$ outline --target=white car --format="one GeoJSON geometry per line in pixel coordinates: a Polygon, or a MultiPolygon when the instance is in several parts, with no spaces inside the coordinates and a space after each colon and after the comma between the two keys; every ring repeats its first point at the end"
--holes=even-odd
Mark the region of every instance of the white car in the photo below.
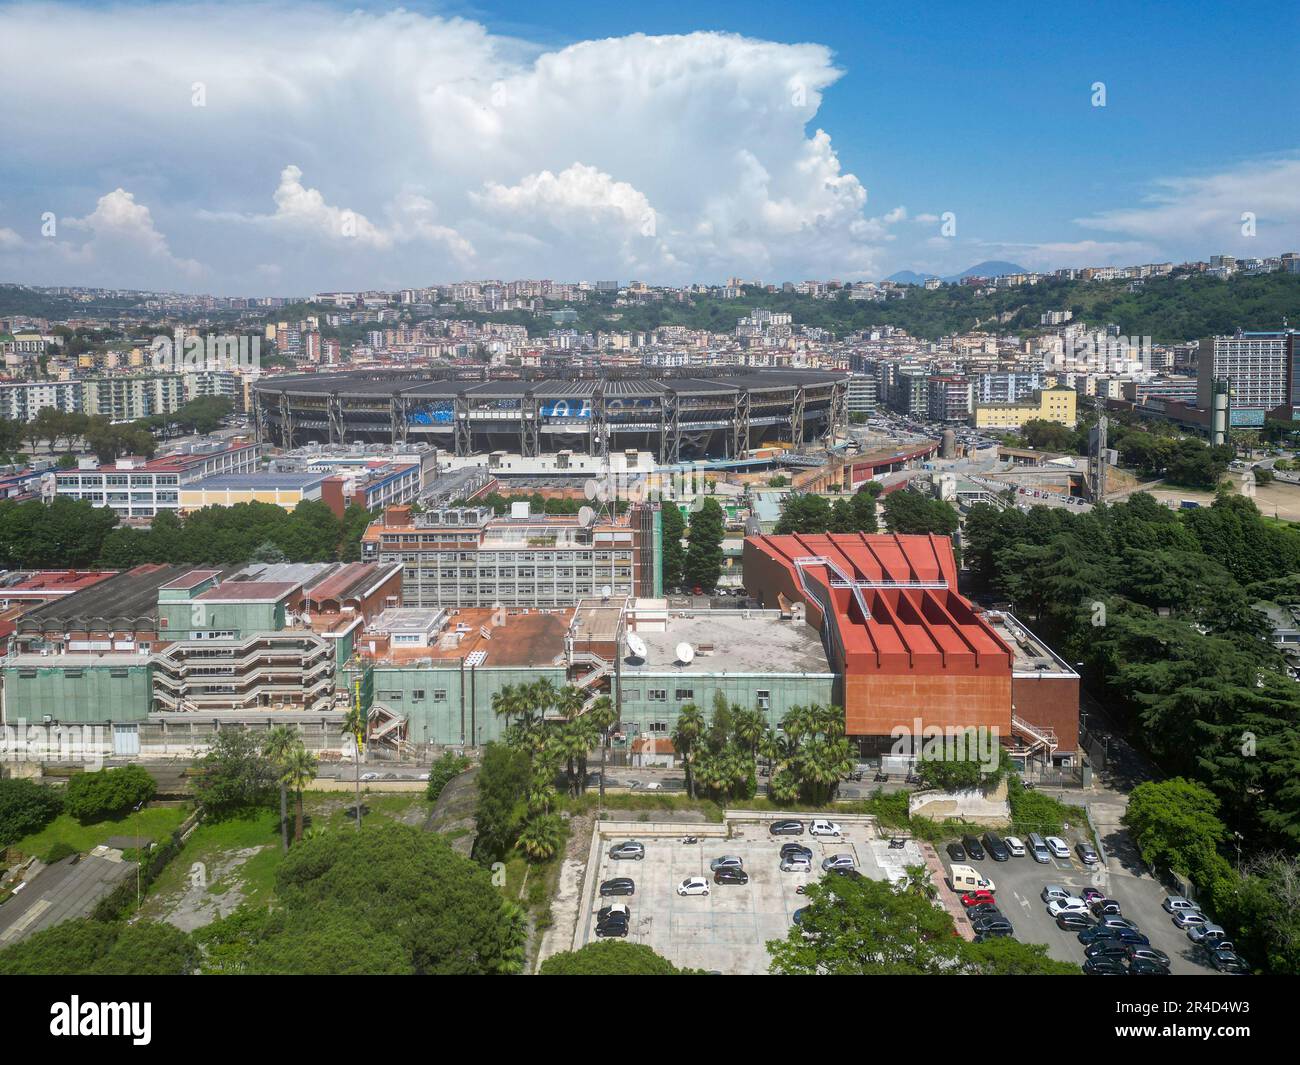
{"type": "Polygon", "coordinates": [[[1207,918],[1201,913],[1194,911],[1181,910],[1173,915],[1173,921],[1176,926],[1180,928],[1186,929],[1207,924],[1207,918]]]}
{"type": "Polygon", "coordinates": [[[1187,929],[1187,938],[1194,943],[1200,943],[1204,941],[1208,943],[1226,938],[1226,932],[1221,926],[1207,922],[1202,925],[1192,926],[1187,929]]]}
{"type": "Polygon", "coordinates": [[[362,781],[373,781],[379,779],[379,774],[376,772],[368,772],[361,774],[359,779],[362,781]]]}
{"type": "Polygon", "coordinates": [[[1047,908],[1049,914],[1054,918],[1064,913],[1072,913],[1085,914],[1089,912],[1087,904],[1080,898],[1074,897],[1069,897],[1062,899],[1057,898],[1048,903],[1047,908]]]}
{"type": "Polygon", "coordinates": [[[1187,911],[1196,912],[1197,909],[1194,903],[1184,897],[1178,896],[1167,896],[1162,903],[1163,908],[1170,914],[1174,914],[1181,911],[1187,911]]]}
{"type": "Polygon", "coordinates": [[[1055,858],[1070,859],[1070,851],[1068,846],[1064,840],[1059,837],[1049,836],[1043,840],[1055,858]]]}
{"type": "Polygon", "coordinates": [[[811,822],[810,834],[814,836],[827,836],[838,837],[842,835],[842,829],[840,824],[833,821],[822,819],[816,819],[811,822]]]}
{"type": "Polygon", "coordinates": [[[1022,840],[1014,836],[1005,836],[1003,841],[1011,855],[1017,857],[1022,857],[1026,855],[1026,849],[1022,840]]]}
{"type": "Polygon", "coordinates": [[[797,856],[792,856],[783,860],[780,865],[781,872],[811,872],[811,862],[807,857],[797,856]]]}
{"type": "Polygon", "coordinates": [[[709,892],[708,881],[702,877],[689,877],[680,883],[675,890],[679,896],[707,896],[709,892]]]}

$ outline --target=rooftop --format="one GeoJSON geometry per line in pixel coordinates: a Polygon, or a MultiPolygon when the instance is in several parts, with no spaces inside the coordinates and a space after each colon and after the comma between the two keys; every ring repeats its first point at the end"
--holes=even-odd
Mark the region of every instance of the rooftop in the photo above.
{"type": "Polygon", "coordinates": [[[262,490],[303,490],[314,487],[329,478],[331,474],[318,472],[312,473],[279,472],[273,473],[222,474],[203,478],[186,487],[188,491],[211,490],[257,491],[262,490]]]}
{"type": "MultiPolygon", "coordinates": [[[[499,610],[492,608],[461,608],[449,617],[443,635],[460,631],[461,636],[454,646],[442,646],[441,639],[436,646],[391,649],[384,660],[385,664],[413,667],[458,663],[476,652],[483,652],[483,658],[475,664],[487,667],[538,667],[563,665],[565,661],[565,639],[572,613],[571,609],[546,612],[535,610],[506,611],[503,619],[499,610]]],[[[364,633],[357,640],[359,647],[365,644],[364,633]]]]}
{"type": "Polygon", "coordinates": [[[644,662],[625,657],[622,666],[623,675],[674,673],[694,675],[722,673],[769,674],[794,673],[829,674],[833,672],[817,632],[802,622],[782,620],[778,611],[744,611],[709,610],[687,612],[687,616],[671,615],[663,631],[635,631],[648,648],[644,662]],[[694,652],[692,661],[685,665],[678,660],[677,648],[683,643],[690,644],[694,652]]]}

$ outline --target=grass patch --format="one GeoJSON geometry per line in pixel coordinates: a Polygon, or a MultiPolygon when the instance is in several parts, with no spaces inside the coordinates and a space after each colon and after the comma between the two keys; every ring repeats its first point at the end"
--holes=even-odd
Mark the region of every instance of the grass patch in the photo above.
{"type": "Polygon", "coordinates": [[[25,856],[43,857],[55,853],[86,853],[114,836],[141,836],[156,842],[164,842],[189,814],[189,808],[181,806],[157,806],[144,808],[138,813],[84,824],[69,814],[61,814],[39,831],[22,838],[12,845],[11,852],[19,852],[25,856]]]}
{"type": "MultiPolygon", "coordinates": [[[[723,807],[715,801],[704,799],[692,799],[684,795],[657,793],[637,794],[607,794],[603,804],[605,810],[646,813],[689,810],[703,812],[707,821],[718,823],[723,822],[723,807]]],[[[601,805],[597,792],[591,791],[576,798],[561,798],[558,807],[575,815],[595,813],[601,805]]]]}

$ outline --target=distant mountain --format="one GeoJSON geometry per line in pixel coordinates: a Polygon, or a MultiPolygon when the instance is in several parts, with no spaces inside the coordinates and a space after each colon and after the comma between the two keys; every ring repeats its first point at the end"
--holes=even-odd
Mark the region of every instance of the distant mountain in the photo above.
{"type": "MultiPolygon", "coordinates": [[[[957,282],[968,276],[993,277],[1001,275],[1027,272],[1025,268],[1014,263],[1003,261],[983,261],[958,274],[940,278],[946,282],[957,282]]],[[[930,273],[921,274],[912,271],[904,270],[891,275],[883,280],[899,284],[922,284],[926,279],[940,276],[930,273]]]]}

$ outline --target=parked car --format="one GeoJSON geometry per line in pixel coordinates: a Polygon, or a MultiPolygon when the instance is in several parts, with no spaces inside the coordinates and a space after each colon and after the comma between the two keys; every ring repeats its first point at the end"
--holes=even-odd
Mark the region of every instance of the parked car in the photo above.
{"type": "Polygon", "coordinates": [[[1216,924],[1207,922],[1201,925],[1195,925],[1187,929],[1187,938],[1194,943],[1200,943],[1204,941],[1213,941],[1220,942],[1225,941],[1227,937],[1226,932],[1222,927],[1216,924]]]}
{"type": "Polygon", "coordinates": [[[1095,916],[1099,917],[1108,916],[1120,916],[1122,911],[1119,903],[1106,897],[1095,899],[1090,903],[1090,908],[1095,916]]]}
{"type": "Polygon", "coordinates": [[[981,861],[985,859],[986,855],[982,845],[978,839],[972,835],[964,835],[961,840],[962,845],[965,849],[968,859],[981,861]]]}
{"type": "Polygon", "coordinates": [[[602,923],[607,921],[612,918],[625,919],[630,919],[630,909],[626,904],[620,903],[615,903],[602,907],[597,914],[597,922],[602,923]]]}
{"type": "Polygon", "coordinates": [[[1058,885],[1048,884],[1041,890],[1040,897],[1044,903],[1049,903],[1055,899],[1064,899],[1073,897],[1071,892],[1063,886],[1058,885]]]}
{"type": "Polygon", "coordinates": [[[1081,841],[1076,846],[1076,852],[1081,862],[1086,865],[1095,865],[1099,863],[1099,856],[1092,844],[1081,841]]]}
{"type": "Polygon", "coordinates": [[[735,884],[744,885],[749,883],[749,876],[742,868],[730,866],[721,866],[714,872],[714,884],[735,884]]]}
{"type": "Polygon", "coordinates": [[[1065,841],[1059,837],[1053,836],[1047,836],[1044,841],[1046,845],[1054,857],[1061,859],[1068,859],[1070,856],[1069,848],[1065,841]]]}
{"type": "Polygon", "coordinates": [[[994,893],[984,890],[979,890],[966,893],[960,896],[960,900],[963,906],[968,908],[982,904],[988,904],[995,903],[995,898],[994,893]]]}
{"type": "Polygon", "coordinates": [[[676,893],[680,896],[707,896],[709,892],[708,882],[704,877],[697,876],[685,878],[676,888],[676,893]]]}
{"type": "Polygon", "coordinates": [[[610,852],[610,858],[616,860],[642,860],[646,854],[644,844],[634,841],[626,841],[615,845],[610,852]]]}
{"type": "Polygon", "coordinates": [[[975,933],[973,941],[977,943],[999,938],[1008,938],[1014,935],[1014,930],[1009,923],[999,925],[994,925],[975,933]]]}
{"type": "Polygon", "coordinates": [[[1203,925],[1208,923],[1208,919],[1202,914],[1195,911],[1181,910],[1176,912],[1173,918],[1174,924],[1178,927],[1184,929],[1203,925]]]}
{"type": "Polygon", "coordinates": [[[812,866],[809,858],[801,855],[793,855],[782,860],[780,864],[781,871],[786,872],[811,872],[812,866]]]}
{"type": "Polygon", "coordinates": [[[804,826],[802,821],[796,820],[782,820],[774,821],[769,827],[769,831],[771,835],[802,835],[804,832],[804,826]]]}
{"type": "Polygon", "coordinates": [[[711,871],[715,872],[724,867],[743,868],[743,861],[740,857],[731,855],[717,857],[711,860],[709,867],[711,871]]]}
{"type": "Polygon", "coordinates": [[[834,869],[856,869],[856,863],[854,858],[851,854],[843,853],[838,853],[830,856],[823,860],[821,866],[824,871],[828,871],[834,869]]]}
{"type": "Polygon", "coordinates": [[[628,936],[630,925],[628,919],[615,919],[602,923],[598,923],[595,930],[596,936],[600,938],[612,937],[621,938],[628,936]]]}
{"type": "Polygon", "coordinates": [[[953,842],[947,845],[946,850],[950,858],[954,862],[966,863],[967,858],[966,852],[960,843],[953,842]]]}
{"type": "Polygon", "coordinates": [[[1169,967],[1170,961],[1169,956],[1162,951],[1150,946],[1138,946],[1130,945],[1127,949],[1130,960],[1136,960],[1141,959],[1154,961],[1163,966],[1169,967]]]}
{"type": "Polygon", "coordinates": [[[829,870],[829,873],[842,877],[850,879],[864,879],[863,875],[856,868],[839,866],[829,870]]]}
{"type": "Polygon", "coordinates": [[[990,902],[975,905],[966,910],[967,917],[973,922],[989,916],[1002,916],[1001,912],[996,903],[990,902]]]}
{"type": "Polygon", "coordinates": [[[842,834],[842,826],[837,822],[824,819],[816,819],[811,822],[810,834],[814,836],[819,836],[840,837],[842,834]]]}
{"type": "Polygon", "coordinates": [[[992,916],[973,923],[972,926],[976,934],[987,937],[992,936],[1010,936],[1014,934],[1014,930],[1009,920],[1001,916],[992,916]]]}
{"type": "Polygon", "coordinates": [[[629,896],[635,894],[635,884],[632,878],[620,877],[601,882],[599,892],[602,897],[617,896],[629,896]]]}
{"type": "Polygon", "coordinates": [[[1008,836],[1003,838],[1003,843],[1013,857],[1022,857],[1026,855],[1026,850],[1024,842],[1018,837],[1014,836],[1008,836]]]}
{"type": "Polygon", "coordinates": [[[994,861],[1001,862],[1008,861],[1012,854],[1000,836],[992,832],[986,832],[982,838],[982,842],[988,854],[994,861]]]}
{"type": "Polygon", "coordinates": [[[1031,857],[1040,864],[1049,864],[1051,860],[1051,855],[1045,843],[1037,833],[1030,833],[1027,838],[1028,850],[1031,857]]]}
{"type": "Polygon", "coordinates": [[[1161,902],[1164,909],[1171,914],[1175,914],[1182,911],[1197,912],[1197,907],[1189,900],[1180,896],[1168,896],[1161,902]]]}
{"type": "Polygon", "coordinates": [[[1056,918],[1056,925],[1063,930],[1077,932],[1093,927],[1093,923],[1085,914],[1075,911],[1065,911],[1056,918]]]}
{"type": "Polygon", "coordinates": [[[1210,950],[1208,954],[1208,963],[1219,973],[1241,975],[1250,974],[1250,968],[1244,959],[1234,951],[1228,950],[1210,950]]]}
{"type": "Polygon", "coordinates": [[[1128,971],[1124,964],[1116,958],[1103,957],[1086,960],[1083,965],[1083,972],[1088,975],[1127,975],[1128,971]]]}
{"type": "Polygon", "coordinates": [[[1098,925],[1080,932],[1077,937],[1080,943],[1087,945],[1101,939],[1114,939],[1124,942],[1129,945],[1142,946],[1150,945],[1148,938],[1135,929],[1124,927],[1108,927],[1098,925]]]}
{"type": "Polygon", "coordinates": [[[1106,915],[1098,918],[1097,923],[1098,927],[1108,928],[1138,930],[1138,925],[1132,920],[1119,915],[1106,915]]]}
{"type": "Polygon", "coordinates": [[[1049,915],[1055,918],[1064,912],[1073,912],[1083,914],[1087,914],[1087,907],[1082,899],[1072,897],[1063,899],[1054,899],[1046,905],[1049,915]]]}
{"type": "Polygon", "coordinates": [[[1150,959],[1139,958],[1129,961],[1129,975],[1171,975],[1168,967],[1150,959]]]}
{"type": "Polygon", "coordinates": [[[1080,896],[1091,905],[1095,900],[1106,898],[1105,893],[1096,888],[1091,887],[1082,889],[1080,896]]]}
{"type": "Polygon", "coordinates": [[[801,856],[810,859],[812,858],[812,850],[805,845],[794,843],[785,843],[780,850],[780,857],[784,859],[797,856],[801,856]]]}
{"type": "Polygon", "coordinates": [[[1110,957],[1126,960],[1129,956],[1129,946],[1117,940],[1102,939],[1090,944],[1084,948],[1085,958],[1110,957]]]}

